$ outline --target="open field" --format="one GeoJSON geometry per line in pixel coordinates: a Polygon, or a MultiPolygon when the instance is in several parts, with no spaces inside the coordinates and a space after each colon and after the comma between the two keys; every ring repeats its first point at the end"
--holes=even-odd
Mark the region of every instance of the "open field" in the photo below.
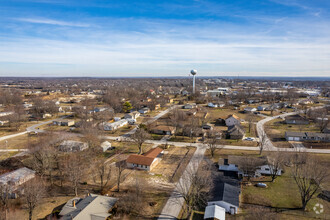
{"type": "Polygon", "coordinates": [[[12,138],[2,141],[0,141],[0,148],[3,149],[23,149],[28,147],[29,143],[32,143],[37,140],[37,137],[35,136],[30,136],[27,134],[23,134],[25,135],[22,135],[12,138]]]}

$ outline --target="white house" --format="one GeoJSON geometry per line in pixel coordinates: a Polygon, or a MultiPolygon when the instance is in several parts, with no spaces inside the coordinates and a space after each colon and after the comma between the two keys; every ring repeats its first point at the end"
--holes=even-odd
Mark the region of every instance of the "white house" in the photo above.
{"type": "Polygon", "coordinates": [[[226,210],[223,208],[219,206],[215,205],[210,205],[205,208],[204,217],[204,219],[209,220],[215,220],[213,219],[221,220],[225,220],[225,216],[226,210]]]}
{"type": "Polygon", "coordinates": [[[229,115],[225,120],[226,126],[230,127],[228,126],[239,125],[240,123],[240,118],[234,114],[233,115],[229,115]]]}
{"type": "Polygon", "coordinates": [[[257,109],[253,107],[246,107],[245,109],[244,107],[244,112],[252,112],[257,111],[257,109]]]}
{"type": "MultiPolygon", "coordinates": [[[[259,167],[256,171],[256,173],[258,173],[262,175],[272,175],[272,172],[273,174],[271,167],[272,169],[271,165],[263,165],[259,167]]],[[[278,176],[280,176],[282,173],[282,169],[279,169],[276,174],[278,176]]]]}
{"type": "Polygon", "coordinates": [[[103,125],[103,129],[107,131],[112,131],[124,126],[128,124],[128,121],[124,119],[122,119],[120,120],[112,123],[104,122],[103,125]]]}
{"type": "Polygon", "coordinates": [[[107,141],[105,141],[101,143],[101,147],[103,151],[104,152],[111,148],[111,143],[107,141]]]}

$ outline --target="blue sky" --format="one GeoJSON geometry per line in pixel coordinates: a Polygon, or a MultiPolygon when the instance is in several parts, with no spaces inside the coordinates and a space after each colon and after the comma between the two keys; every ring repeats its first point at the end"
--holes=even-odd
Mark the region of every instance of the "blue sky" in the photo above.
{"type": "Polygon", "coordinates": [[[90,76],[105,77],[132,76],[186,76],[193,67],[199,71],[199,75],[206,76],[330,76],[330,0],[324,0],[179,0],[130,0],[78,0],[0,0],[0,76],[90,76]]]}

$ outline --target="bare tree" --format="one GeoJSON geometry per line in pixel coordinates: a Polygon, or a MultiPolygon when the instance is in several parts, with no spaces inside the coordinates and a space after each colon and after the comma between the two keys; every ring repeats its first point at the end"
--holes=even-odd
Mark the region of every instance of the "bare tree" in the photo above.
{"type": "Polygon", "coordinates": [[[64,174],[65,174],[67,179],[71,184],[74,191],[75,196],[78,196],[79,181],[80,183],[85,173],[86,169],[85,159],[80,155],[78,154],[70,154],[64,162],[64,164],[63,165],[65,170],[64,174]]]}
{"type": "Polygon", "coordinates": [[[1,219],[7,220],[8,210],[9,196],[11,192],[10,187],[8,184],[0,184],[0,202],[1,212],[5,214],[4,215],[2,219],[0,216],[0,220],[1,219]]]}
{"type": "Polygon", "coordinates": [[[207,134],[207,138],[206,143],[210,152],[212,159],[214,156],[215,152],[220,150],[225,146],[221,145],[218,144],[220,144],[220,140],[221,136],[218,132],[213,131],[209,131],[207,134]]]}
{"type": "Polygon", "coordinates": [[[258,144],[259,150],[259,154],[261,155],[267,143],[267,136],[264,130],[261,130],[260,134],[259,135],[259,140],[258,144]]]}
{"type": "Polygon", "coordinates": [[[255,119],[254,115],[250,114],[248,115],[246,120],[248,121],[248,131],[251,135],[251,129],[253,126],[254,121],[255,119]]]}
{"type": "Polygon", "coordinates": [[[143,209],[143,202],[145,202],[145,198],[143,193],[147,188],[148,190],[148,183],[145,178],[139,177],[137,174],[135,177],[135,181],[131,184],[129,189],[120,199],[117,204],[118,206],[118,210],[117,215],[123,214],[136,215],[136,216],[144,214],[143,209]]]}
{"type": "Polygon", "coordinates": [[[33,212],[36,207],[44,195],[45,193],[45,187],[41,179],[36,178],[34,179],[29,181],[23,186],[24,188],[24,199],[26,203],[28,209],[29,215],[29,220],[33,220],[32,219],[33,212]]]}
{"type": "Polygon", "coordinates": [[[258,166],[262,165],[263,161],[261,159],[252,157],[245,157],[245,158],[239,161],[238,164],[239,168],[243,171],[244,175],[247,177],[247,181],[249,182],[251,178],[255,176],[255,172],[258,166]]]}
{"type": "Polygon", "coordinates": [[[99,182],[100,186],[100,190],[102,193],[104,189],[108,184],[111,178],[111,166],[109,163],[105,163],[105,161],[99,158],[96,158],[94,162],[93,177],[93,179],[95,183],[99,182]]]}
{"type": "Polygon", "coordinates": [[[150,139],[150,135],[146,130],[142,128],[138,128],[135,133],[130,136],[131,139],[136,143],[139,150],[138,154],[142,154],[143,151],[142,146],[144,142],[148,139],[150,139]]]}
{"type": "MultiPolygon", "coordinates": [[[[312,156],[309,155],[306,157],[297,156],[295,163],[293,164],[292,175],[296,183],[299,190],[302,204],[302,209],[305,210],[307,205],[311,199],[315,197],[320,190],[323,185],[327,183],[329,175],[329,172],[326,166],[324,166],[312,156]]],[[[304,152],[299,154],[308,154],[304,152]]]]}
{"type": "Polygon", "coordinates": [[[268,154],[267,161],[270,171],[270,175],[272,179],[272,183],[277,178],[278,174],[283,166],[285,158],[284,153],[280,151],[275,151],[277,152],[269,152],[268,154]]]}
{"type": "Polygon", "coordinates": [[[117,178],[117,190],[119,193],[120,189],[120,184],[123,180],[123,175],[122,177],[123,172],[126,168],[126,161],[124,160],[122,161],[116,162],[117,178]]]}
{"type": "Polygon", "coordinates": [[[187,169],[180,180],[177,185],[177,189],[176,193],[178,194],[178,199],[183,198],[185,206],[185,211],[188,217],[187,218],[188,220],[194,209],[195,210],[199,210],[197,209],[206,205],[207,199],[207,193],[210,189],[211,185],[210,184],[211,182],[210,171],[207,167],[206,170],[198,170],[198,167],[192,167],[191,169],[187,169]]]}
{"type": "Polygon", "coordinates": [[[53,171],[56,167],[56,162],[58,158],[58,152],[55,146],[58,140],[57,137],[50,135],[44,135],[46,136],[41,136],[36,143],[32,144],[29,146],[32,157],[31,164],[35,171],[36,170],[41,176],[48,175],[49,175],[49,177],[52,184],[52,173],[53,171]]]}

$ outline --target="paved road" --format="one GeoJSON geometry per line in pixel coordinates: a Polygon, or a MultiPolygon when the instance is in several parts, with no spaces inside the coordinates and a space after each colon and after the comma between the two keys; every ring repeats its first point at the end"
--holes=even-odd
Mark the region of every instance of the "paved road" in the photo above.
{"type": "MultiPolygon", "coordinates": [[[[286,113],[281,115],[270,117],[266,117],[258,122],[256,126],[257,127],[257,131],[259,138],[265,132],[264,129],[264,124],[269,121],[273,120],[280,117],[285,117],[291,115],[297,114],[297,112],[289,112],[291,113],[286,113]]],[[[266,134],[266,139],[265,143],[264,150],[276,151],[277,149],[270,140],[266,134]]]]}
{"type": "Polygon", "coordinates": [[[14,134],[1,137],[0,136],[0,141],[6,140],[12,138],[23,135],[29,132],[27,131],[23,132],[22,132],[14,134]]]}
{"type": "Polygon", "coordinates": [[[0,149],[0,152],[22,152],[20,151],[26,152],[29,150],[27,149],[0,149]]]}
{"type": "Polygon", "coordinates": [[[26,131],[10,135],[0,137],[0,141],[1,141],[15,137],[26,134],[26,133],[33,132],[44,132],[44,130],[41,130],[36,127],[38,127],[43,125],[52,123],[52,121],[60,119],[65,118],[65,116],[60,118],[59,118],[46,121],[41,122],[39,123],[26,128],[26,131]]]}
{"type": "Polygon", "coordinates": [[[178,192],[183,191],[179,189],[189,189],[191,185],[191,178],[188,177],[192,174],[197,172],[199,165],[202,160],[203,159],[206,148],[202,146],[198,146],[195,152],[187,166],[184,172],[176,185],[174,190],[171,195],[164,207],[158,219],[162,220],[167,219],[176,219],[180,213],[183,203],[184,205],[184,200],[180,195],[178,192]]]}

